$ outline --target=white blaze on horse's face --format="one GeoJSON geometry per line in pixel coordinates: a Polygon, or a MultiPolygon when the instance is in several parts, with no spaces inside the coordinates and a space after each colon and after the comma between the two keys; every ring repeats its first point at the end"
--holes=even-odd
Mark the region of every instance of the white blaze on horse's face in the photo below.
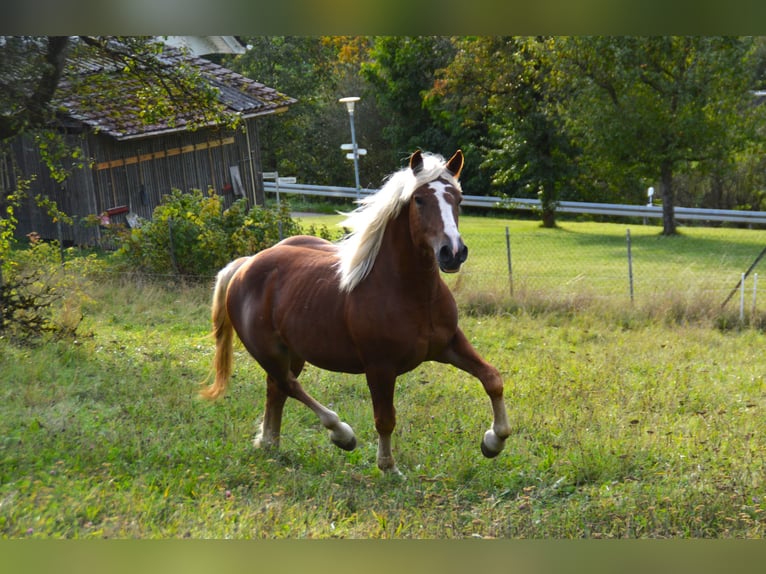
{"type": "Polygon", "coordinates": [[[451,243],[452,251],[453,256],[457,254],[461,241],[454,211],[454,205],[450,202],[454,200],[454,196],[447,191],[447,183],[441,180],[430,182],[429,187],[434,190],[434,194],[437,200],[442,220],[444,232],[451,243]]]}

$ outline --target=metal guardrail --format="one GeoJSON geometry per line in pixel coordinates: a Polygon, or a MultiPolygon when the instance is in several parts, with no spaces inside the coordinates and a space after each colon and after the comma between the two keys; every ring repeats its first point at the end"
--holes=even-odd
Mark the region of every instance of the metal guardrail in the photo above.
{"type": "MultiPolygon", "coordinates": [[[[561,201],[557,207],[557,211],[563,213],[574,213],[623,217],[662,218],[662,208],[658,206],[561,201]]],[[[676,207],[674,211],[676,220],[693,220],[759,224],[766,225],[766,211],[719,210],[715,209],[676,207]]],[[[540,201],[536,199],[518,198],[505,199],[496,197],[464,195],[462,205],[495,209],[509,209],[540,210],[540,201]]],[[[279,184],[278,191],[282,193],[351,199],[357,199],[357,189],[347,187],[323,186],[297,183],[295,184],[279,184]]],[[[277,194],[277,185],[273,182],[264,182],[264,191],[277,194]]],[[[359,197],[376,193],[377,189],[362,188],[359,192],[359,197]]]]}

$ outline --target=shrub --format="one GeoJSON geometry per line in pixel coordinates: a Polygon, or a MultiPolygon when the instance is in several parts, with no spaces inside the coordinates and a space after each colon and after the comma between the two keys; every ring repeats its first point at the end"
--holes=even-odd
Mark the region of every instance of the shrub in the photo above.
{"type": "Polygon", "coordinates": [[[35,234],[29,234],[30,249],[9,250],[3,262],[0,286],[0,335],[22,341],[30,341],[45,334],[61,337],[74,337],[83,316],[80,308],[86,300],[90,277],[104,265],[94,255],[65,259],[62,263],[62,253],[58,242],[44,242],[35,234]]]}
{"type": "Polygon", "coordinates": [[[121,239],[121,245],[116,255],[130,268],[147,274],[180,276],[189,279],[209,278],[230,261],[238,257],[255,253],[277,243],[281,238],[301,233],[300,225],[291,218],[286,203],[277,209],[256,206],[248,211],[245,199],[238,200],[229,208],[224,210],[221,197],[211,192],[204,194],[198,189],[187,193],[174,189],[154,211],[151,221],[144,221],[140,227],[125,232],[121,239]]]}

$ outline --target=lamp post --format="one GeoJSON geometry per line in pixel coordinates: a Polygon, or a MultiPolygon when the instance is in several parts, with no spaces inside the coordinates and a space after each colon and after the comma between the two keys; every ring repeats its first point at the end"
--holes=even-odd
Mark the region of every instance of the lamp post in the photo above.
{"type": "Polygon", "coordinates": [[[360,187],[358,161],[358,149],[356,141],[354,121],[354,107],[356,102],[361,98],[354,96],[350,97],[339,98],[339,102],[345,104],[349,115],[352,143],[352,150],[354,166],[356,192],[358,201],[360,192],[360,187]]]}

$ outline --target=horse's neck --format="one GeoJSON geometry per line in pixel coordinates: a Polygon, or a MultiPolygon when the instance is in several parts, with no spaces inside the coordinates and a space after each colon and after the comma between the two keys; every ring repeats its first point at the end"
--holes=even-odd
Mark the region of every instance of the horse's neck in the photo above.
{"type": "Polygon", "coordinates": [[[373,272],[378,273],[390,280],[397,279],[406,283],[408,292],[433,293],[440,281],[439,271],[433,253],[429,250],[425,251],[413,244],[410,231],[408,210],[403,209],[401,213],[387,225],[378,256],[373,272]]]}

